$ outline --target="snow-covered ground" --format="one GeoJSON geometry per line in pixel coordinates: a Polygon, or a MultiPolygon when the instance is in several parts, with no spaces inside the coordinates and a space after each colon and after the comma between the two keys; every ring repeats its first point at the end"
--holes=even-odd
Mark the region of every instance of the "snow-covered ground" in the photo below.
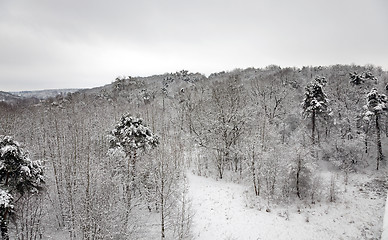
{"type": "MultiPolygon", "coordinates": [[[[383,231],[382,235],[381,240],[388,240],[388,209],[386,206],[385,211],[383,225],[383,231]]],[[[387,196],[386,205],[387,207],[388,198],[387,196]]]]}
{"type": "Polygon", "coordinates": [[[257,206],[253,206],[249,203],[248,188],[242,185],[224,181],[218,181],[208,178],[188,174],[189,184],[189,194],[192,201],[192,207],[194,211],[193,230],[195,239],[242,239],[246,240],[269,239],[380,239],[385,203],[385,194],[374,180],[370,177],[358,174],[350,175],[348,184],[345,191],[345,184],[340,184],[341,180],[338,176],[338,199],[336,203],[331,203],[324,199],[314,205],[302,204],[293,204],[289,206],[273,207],[270,212],[266,212],[264,207],[260,211],[257,206]]]}

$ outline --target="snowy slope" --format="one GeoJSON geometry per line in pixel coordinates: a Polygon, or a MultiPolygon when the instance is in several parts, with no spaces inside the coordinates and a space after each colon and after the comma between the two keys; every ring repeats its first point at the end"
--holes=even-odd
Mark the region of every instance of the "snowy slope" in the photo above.
{"type": "Polygon", "coordinates": [[[193,228],[195,239],[270,239],[380,239],[384,201],[384,197],[359,191],[358,186],[347,186],[347,190],[342,200],[335,203],[324,201],[311,207],[305,207],[299,210],[296,205],[282,208],[278,207],[267,213],[264,209],[259,210],[255,207],[249,208],[247,202],[247,192],[244,186],[232,183],[210,179],[189,174],[189,193],[192,201],[194,213],[193,228]]]}
{"type": "Polygon", "coordinates": [[[388,201],[388,194],[387,197],[386,203],[385,207],[385,210],[383,226],[383,231],[382,235],[381,240],[388,240],[388,206],[387,208],[388,204],[387,205],[388,201]]]}

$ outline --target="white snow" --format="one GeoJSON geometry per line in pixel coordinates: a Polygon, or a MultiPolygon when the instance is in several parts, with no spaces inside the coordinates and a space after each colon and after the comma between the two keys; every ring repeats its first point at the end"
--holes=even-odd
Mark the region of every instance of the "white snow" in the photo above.
{"type": "Polygon", "coordinates": [[[270,212],[266,212],[264,208],[258,209],[258,205],[252,206],[249,202],[247,189],[242,185],[188,174],[189,184],[189,195],[192,200],[192,207],[194,211],[193,232],[195,239],[242,239],[246,240],[269,239],[373,239],[379,238],[381,232],[382,214],[381,210],[384,205],[384,200],[379,196],[367,193],[364,188],[361,192],[356,182],[352,187],[350,183],[354,181],[350,178],[346,193],[340,186],[338,190],[344,193],[342,198],[335,203],[331,203],[323,199],[318,203],[309,207],[308,204],[294,204],[284,207],[273,207],[270,212]]]}
{"type": "Polygon", "coordinates": [[[388,194],[387,197],[385,208],[385,212],[383,226],[383,232],[381,238],[381,240],[388,240],[388,194]]]}
{"type": "Polygon", "coordinates": [[[0,154],[2,157],[6,154],[10,152],[15,152],[17,151],[17,147],[13,145],[6,145],[0,149],[0,154]]]}
{"type": "Polygon", "coordinates": [[[8,192],[1,189],[0,190],[0,207],[3,208],[13,208],[13,207],[12,203],[11,205],[12,197],[8,192]]]}
{"type": "Polygon", "coordinates": [[[25,172],[27,176],[31,176],[30,168],[27,166],[21,166],[20,170],[22,171],[20,172],[25,172]]]}

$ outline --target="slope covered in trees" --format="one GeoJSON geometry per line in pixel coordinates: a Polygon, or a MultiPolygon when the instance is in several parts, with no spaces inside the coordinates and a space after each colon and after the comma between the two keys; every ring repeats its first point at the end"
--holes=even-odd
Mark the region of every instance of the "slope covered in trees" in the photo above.
{"type": "MultiPolygon", "coordinates": [[[[27,146],[32,159],[44,160],[46,179],[46,190],[42,198],[28,199],[18,207],[25,214],[17,219],[10,231],[16,239],[23,239],[30,226],[22,229],[18,228],[25,219],[35,220],[29,223],[39,230],[32,233],[31,237],[42,235],[47,238],[55,232],[63,231],[67,239],[152,239],[162,237],[168,239],[189,239],[192,235],[192,213],[187,193],[186,171],[190,170],[197,175],[237,182],[248,187],[249,191],[269,212],[281,204],[299,204],[312,206],[340,202],[342,198],[337,181],[347,182],[349,177],[372,175],[366,183],[384,181],[385,157],[388,153],[388,120],[386,112],[386,86],[388,82],[388,73],[375,66],[336,65],[327,67],[282,68],[273,65],[262,69],[252,68],[212,74],[208,77],[186,71],[149,77],[119,77],[111,84],[99,88],[82,90],[33,103],[20,105],[0,104],[0,135],[11,135],[27,146]],[[329,182],[321,181],[323,169],[333,174],[329,182]],[[158,142],[156,149],[141,146],[158,142]],[[381,167],[376,171],[376,159],[381,167]]],[[[385,191],[384,185],[377,185],[378,189],[368,188],[368,191],[385,191]]],[[[371,233],[378,236],[378,229],[371,233]]]]}

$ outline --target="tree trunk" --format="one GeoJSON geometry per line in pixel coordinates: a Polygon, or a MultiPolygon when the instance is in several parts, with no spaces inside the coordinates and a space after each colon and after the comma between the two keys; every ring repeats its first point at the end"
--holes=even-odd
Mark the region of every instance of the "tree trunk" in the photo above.
{"type": "Polygon", "coordinates": [[[383,157],[381,141],[380,131],[379,118],[379,114],[376,113],[376,135],[377,153],[377,165],[376,170],[379,170],[380,161],[381,162],[383,161],[383,157]]]}
{"type": "Polygon", "coordinates": [[[57,148],[57,152],[55,154],[54,151],[55,146],[50,150],[53,161],[53,163],[52,161],[55,179],[56,191],[58,198],[59,207],[60,215],[60,221],[58,221],[59,228],[65,225],[65,212],[64,203],[65,199],[63,186],[62,184],[63,180],[61,171],[63,171],[62,162],[62,149],[59,147],[63,145],[61,141],[60,133],[58,125],[57,117],[56,116],[54,117],[55,125],[56,136],[54,140],[56,141],[55,144],[57,148]],[[57,156],[53,155],[56,154],[57,156]]]}
{"type": "Polygon", "coordinates": [[[131,178],[133,193],[135,193],[136,185],[135,186],[136,170],[137,153],[136,149],[134,149],[133,152],[133,157],[131,159],[131,178]]]}
{"type": "Polygon", "coordinates": [[[217,150],[217,166],[219,178],[221,179],[223,178],[224,166],[224,157],[220,150],[217,150]]]}
{"type": "Polygon", "coordinates": [[[125,185],[125,192],[124,196],[126,203],[126,212],[124,221],[124,225],[127,229],[128,228],[128,224],[131,206],[131,198],[132,200],[131,191],[131,187],[132,177],[131,179],[132,172],[131,168],[132,170],[131,164],[133,156],[132,157],[131,153],[127,154],[127,173],[125,185]]]}
{"type": "Polygon", "coordinates": [[[266,143],[265,139],[266,125],[266,121],[264,116],[263,120],[263,124],[262,135],[262,147],[264,152],[266,148],[265,142],[266,143]]]}
{"type": "Polygon", "coordinates": [[[314,109],[312,112],[311,121],[312,119],[312,144],[315,145],[315,136],[316,120],[316,113],[314,109]]]}
{"type": "Polygon", "coordinates": [[[88,135],[87,160],[86,179],[87,180],[85,192],[86,198],[86,219],[84,237],[85,240],[89,240],[91,236],[91,211],[90,213],[91,208],[91,204],[90,185],[90,177],[91,173],[90,168],[90,145],[91,145],[89,133],[88,131],[88,135]]]}
{"type": "Polygon", "coordinates": [[[7,213],[7,211],[2,217],[0,225],[2,240],[9,240],[8,230],[7,213]]]}
{"type": "Polygon", "coordinates": [[[162,240],[165,239],[165,203],[164,184],[165,184],[164,162],[162,162],[160,168],[161,186],[160,194],[161,210],[161,238],[162,240]]]}
{"type": "Polygon", "coordinates": [[[255,193],[256,196],[259,196],[260,190],[258,185],[257,187],[256,175],[255,170],[256,172],[255,165],[255,153],[256,152],[252,151],[252,160],[251,165],[252,177],[255,193]]]}
{"type": "Polygon", "coordinates": [[[300,193],[300,185],[299,187],[300,183],[299,183],[300,178],[301,164],[301,160],[299,155],[298,157],[298,163],[296,175],[296,183],[297,195],[299,199],[301,198],[300,193]]]}
{"type": "Polygon", "coordinates": [[[164,192],[163,187],[163,182],[161,188],[162,188],[161,193],[161,238],[162,240],[165,239],[165,221],[164,210],[165,212],[164,205],[164,201],[163,190],[164,192]]]}

